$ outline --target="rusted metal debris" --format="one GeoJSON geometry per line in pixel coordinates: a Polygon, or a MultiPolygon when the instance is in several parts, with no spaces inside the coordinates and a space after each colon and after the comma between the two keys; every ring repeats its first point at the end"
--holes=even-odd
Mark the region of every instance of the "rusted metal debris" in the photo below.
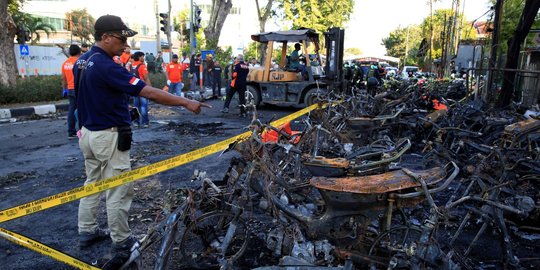
{"type": "Polygon", "coordinates": [[[188,228],[181,238],[199,239],[199,246],[179,245],[190,258],[184,262],[184,268],[201,267],[210,261],[224,269],[246,268],[267,269],[426,269],[540,268],[540,119],[526,119],[521,108],[507,108],[503,110],[485,109],[483,104],[469,100],[464,88],[437,82],[426,82],[399,86],[394,90],[371,96],[363,90],[353,87],[348,95],[319,96],[320,100],[335,104],[313,113],[302,121],[300,139],[293,140],[285,132],[276,132],[278,138],[269,143],[262,142],[261,133],[271,128],[255,119],[250,127],[254,133],[247,142],[230,147],[241,154],[233,160],[225,176],[213,189],[208,182],[197,192],[198,199],[190,204],[190,212],[181,223],[188,228]],[[213,223],[206,223],[201,231],[188,229],[218,213],[224,214],[213,223]],[[244,245],[249,240],[259,244],[244,245]],[[216,233],[212,240],[208,232],[216,233]]]}

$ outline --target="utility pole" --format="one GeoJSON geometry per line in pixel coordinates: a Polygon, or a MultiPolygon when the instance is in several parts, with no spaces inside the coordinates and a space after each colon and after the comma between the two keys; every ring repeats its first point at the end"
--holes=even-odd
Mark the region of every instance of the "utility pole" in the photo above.
{"type": "Polygon", "coordinates": [[[433,71],[432,72],[433,60],[432,56],[433,46],[433,0],[431,0],[429,1],[430,9],[430,40],[429,59],[429,65],[428,70],[431,74],[433,71]]]}
{"type": "Polygon", "coordinates": [[[193,55],[195,50],[195,46],[196,38],[194,37],[194,33],[193,24],[194,26],[193,19],[194,15],[193,4],[193,0],[190,0],[190,21],[189,19],[190,25],[190,59],[192,54],[193,55]]]}
{"type": "Polygon", "coordinates": [[[488,79],[487,88],[483,94],[483,101],[489,104],[493,103],[495,95],[495,90],[494,92],[492,88],[493,82],[493,76],[494,72],[493,69],[496,68],[497,58],[497,54],[499,41],[500,27],[501,16],[504,0],[497,0],[495,7],[495,13],[493,25],[492,42],[490,52],[490,58],[488,68],[489,68],[488,75],[488,79]]]}
{"type": "Polygon", "coordinates": [[[408,25],[407,30],[405,49],[405,54],[403,66],[407,65],[408,50],[410,49],[408,48],[409,42],[409,35],[410,25],[409,27],[408,25]]]}
{"type": "Polygon", "coordinates": [[[154,7],[156,19],[156,52],[162,51],[161,50],[160,31],[160,20],[158,6],[158,1],[156,0],[154,0],[154,7]]]}
{"type": "Polygon", "coordinates": [[[169,17],[167,28],[168,26],[167,36],[167,40],[169,47],[169,61],[172,61],[173,52],[172,49],[172,45],[171,34],[172,28],[170,24],[171,24],[171,8],[172,8],[171,4],[171,0],[168,0],[168,19],[169,17]]]}

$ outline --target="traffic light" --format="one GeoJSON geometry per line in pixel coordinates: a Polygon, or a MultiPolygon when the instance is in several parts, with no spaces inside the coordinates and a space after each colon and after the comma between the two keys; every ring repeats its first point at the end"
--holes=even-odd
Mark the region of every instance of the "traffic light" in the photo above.
{"type": "Polygon", "coordinates": [[[199,29],[200,27],[201,29],[201,15],[202,11],[200,7],[195,5],[194,8],[194,9],[193,28],[195,33],[197,33],[199,29]]]}
{"type": "Polygon", "coordinates": [[[162,19],[161,18],[160,22],[162,26],[160,29],[166,34],[168,34],[170,31],[169,17],[167,13],[159,13],[159,15],[162,19]]]}

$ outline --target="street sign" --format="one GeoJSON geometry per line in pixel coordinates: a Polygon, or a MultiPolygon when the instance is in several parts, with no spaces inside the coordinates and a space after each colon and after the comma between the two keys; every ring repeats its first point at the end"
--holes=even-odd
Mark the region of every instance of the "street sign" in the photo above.
{"type": "Polygon", "coordinates": [[[29,49],[28,45],[20,45],[20,55],[23,56],[29,56],[29,49]]]}
{"type": "Polygon", "coordinates": [[[207,55],[213,55],[211,56],[215,58],[215,50],[202,50],[201,53],[201,57],[203,60],[206,59],[207,55]]]}

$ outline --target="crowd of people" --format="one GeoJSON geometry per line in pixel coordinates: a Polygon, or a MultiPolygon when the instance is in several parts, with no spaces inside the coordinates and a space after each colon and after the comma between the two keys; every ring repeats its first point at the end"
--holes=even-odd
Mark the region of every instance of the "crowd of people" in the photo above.
{"type": "MultiPolygon", "coordinates": [[[[150,53],[146,53],[139,51],[132,53],[132,48],[126,44],[122,54],[113,56],[112,60],[117,64],[123,67],[136,78],[152,86],[149,75],[151,73],[163,73],[166,79],[166,86],[162,89],[176,96],[185,97],[187,92],[189,98],[201,99],[201,97],[218,99],[225,98],[224,105],[221,112],[228,113],[231,100],[235,93],[238,93],[240,104],[245,104],[246,79],[250,68],[253,64],[246,64],[242,55],[232,58],[223,69],[218,61],[214,60],[212,55],[206,55],[204,62],[200,53],[194,53],[190,59],[185,51],[181,55],[173,54],[170,63],[165,63],[162,56],[162,52],[157,52],[157,57],[150,53]],[[212,88],[212,96],[205,96],[206,88],[212,88]],[[222,94],[222,84],[225,80],[225,92],[222,94]],[[204,78],[204,84],[200,81],[204,78]]],[[[78,120],[76,107],[74,79],[72,73],[73,66],[79,57],[87,51],[89,47],[85,50],[74,44],[69,47],[69,57],[62,66],[62,81],[63,95],[69,100],[68,125],[68,138],[77,138],[76,131],[76,124],[78,120]]],[[[137,110],[133,114],[133,126],[145,128],[149,126],[149,100],[144,97],[130,97],[129,104],[137,110]]],[[[241,106],[241,117],[245,117],[245,109],[241,106]]]]}

